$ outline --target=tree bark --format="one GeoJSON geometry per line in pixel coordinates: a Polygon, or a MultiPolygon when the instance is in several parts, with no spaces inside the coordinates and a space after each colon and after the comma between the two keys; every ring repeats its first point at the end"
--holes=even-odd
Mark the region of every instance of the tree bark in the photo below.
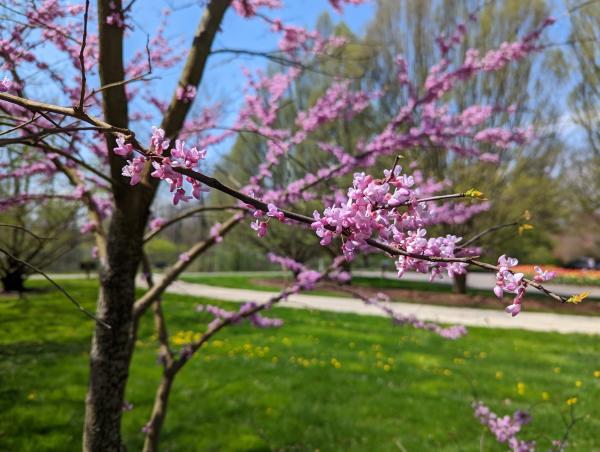
{"type": "Polygon", "coordinates": [[[10,272],[1,277],[2,286],[5,292],[16,292],[21,293],[25,291],[24,284],[25,278],[23,272],[10,272]]]}
{"type": "Polygon", "coordinates": [[[467,290],[467,273],[463,274],[455,274],[453,280],[453,289],[454,293],[461,294],[466,294],[467,290]]]}
{"type": "Polygon", "coordinates": [[[141,258],[143,225],[145,221],[145,216],[137,217],[117,209],[113,215],[107,243],[107,262],[101,269],[99,294],[96,315],[111,326],[110,330],[97,323],[92,343],[90,358],[90,370],[89,385],[86,400],[85,425],[83,439],[83,451],[90,452],[124,451],[125,447],[122,443],[120,427],[124,396],[137,329],[137,324],[133,316],[133,306],[135,299],[135,275],[141,258]]]}

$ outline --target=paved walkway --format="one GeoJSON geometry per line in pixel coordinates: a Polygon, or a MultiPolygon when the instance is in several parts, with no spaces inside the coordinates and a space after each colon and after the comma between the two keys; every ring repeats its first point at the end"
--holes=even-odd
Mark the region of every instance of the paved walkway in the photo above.
{"type": "MultiPolygon", "coordinates": [[[[540,313],[523,312],[513,319],[501,309],[495,310],[439,306],[394,302],[392,307],[402,314],[413,314],[422,320],[471,326],[567,333],[600,334],[600,317],[594,317],[540,313]]],[[[355,299],[339,297],[297,294],[290,297],[288,301],[281,303],[282,307],[298,309],[310,309],[352,313],[363,315],[383,316],[380,310],[355,299]]],[[[177,281],[167,290],[171,293],[181,294],[237,302],[244,302],[248,301],[263,302],[267,301],[274,293],[269,292],[240,289],[225,288],[177,281]]]]}
{"type": "MultiPolygon", "coordinates": [[[[568,296],[580,293],[585,291],[590,292],[590,297],[600,298],[600,286],[569,285],[559,284],[545,283],[544,287],[560,295],[568,296]]],[[[467,287],[473,289],[482,289],[491,291],[495,283],[495,274],[491,273],[470,272],[467,276],[467,287]]],[[[352,273],[357,276],[379,277],[383,277],[387,279],[398,279],[397,273],[389,271],[382,272],[376,271],[357,270],[352,273]]],[[[408,272],[403,276],[401,280],[414,281],[429,282],[429,275],[415,272],[408,272]]],[[[448,285],[453,282],[447,277],[441,280],[436,280],[431,284],[444,284],[448,285]]],[[[527,290],[533,293],[538,292],[536,289],[529,287],[527,290]]]]}

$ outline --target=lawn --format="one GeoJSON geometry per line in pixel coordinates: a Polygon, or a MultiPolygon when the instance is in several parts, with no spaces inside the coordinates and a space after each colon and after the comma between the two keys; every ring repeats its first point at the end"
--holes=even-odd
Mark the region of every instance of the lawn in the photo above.
{"type": "MultiPolygon", "coordinates": [[[[281,329],[258,330],[244,324],[221,333],[187,365],[176,381],[163,437],[163,451],[245,450],[378,451],[479,450],[482,428],[473,417],[470,404],[475,394],[502,414],[530,406],[534,419],[521,438],[538,440],[541,450],[547,450],[550,438],[558,438],[564,433],[560,415],[568,410],[566,399],[576,396],[575,413],[585,418],[571,431],[571,450],[600,450],[600,379],[593,374],[600,370],[600,337],[471,328],[466,338],[449,342],[427,332],[397,327],[380,318],[276,308],[268,315],[284,319],[286,323],[281,329]]],[[[0,299],[0,451],[79,450],[92,323],[76,311],[71,304],[42,282],[30,283],[40,291],[28,293],[26,300],[4,297],[0,299]]],[[[126,397],[135,407],[124,415],[124,437],[130,451],[139,450],[143,440],[141,429],[148,417],[159,374],[150,318],[143,320],[126,397]]],[[[193,311],[199,299],[168,295],[164,303],[172,336],[182,338],[190,331],[201,331],[208,318],[193,311]]],[[[88,307],[93,306],[97,288],[93,281],[64,281],[65,288],[88,307]]],[[[487,434],[483,450],[505,450],[487,434]]],[[[210,301],[224,308],[236,305],[210,301]]]]}

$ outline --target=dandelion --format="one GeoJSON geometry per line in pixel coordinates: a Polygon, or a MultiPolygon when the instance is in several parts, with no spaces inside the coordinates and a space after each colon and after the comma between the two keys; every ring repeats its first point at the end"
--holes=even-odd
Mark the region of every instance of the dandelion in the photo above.
{"type": "Polygon", "coordinates": [[[496,371],[495,373],[495,377],[497,380],[501,380],[503,377],[503,372],[501,371],[496,371]]]}
{"type": "Polygon", "coordinates": [[[579,388],[582,386],[582,382],[579,380],[578,379],[575,383],[575,385],[578,389],[579,388]]]}
{"type": "Polygon", "coordinates": [[[600,378],[600,370],[597,370],[593,372],[593,376],[596,378],[600,378]]]}
{"type": "Polygon", "coordinates": [[[517,393],[520,395],[524,395],[525,393],[525,384],[521,382],[517,383],[517,393]]]}
{"type": "Polygon", "coordinates": [[[576,404],[578,400],[577,397],[572,397],[566,400],[567,405],[572,406],[576,404]]]}

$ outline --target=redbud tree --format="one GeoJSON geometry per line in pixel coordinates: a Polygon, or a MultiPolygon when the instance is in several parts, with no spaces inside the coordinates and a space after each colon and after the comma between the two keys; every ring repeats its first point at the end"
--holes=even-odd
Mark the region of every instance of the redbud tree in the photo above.
{"type": "MultiPolygon", "coordinates": [[[[426,179],[418,172],[399,166],[398,155],[409,149],[442,148],[457,155],[493,162],[498,158],[489,148],[507,149],[534,139],[533,129],[488,126],[494,114],[510,112],[513,106],[471,105],[459,111],[445,101],[445,95],[459,85],[522,60],[537,50],[544,31],[553,22],[550,18],[519,38],[483,52],[471,49],[459,58],[449,58],[460,46],[472,17],[438,38],[438,59],[421,87],[411,81],[406,60],[398,54],[396,82],[407,94],[408,102],[400,107],[381,130],[363,138],[353,150],[315,136],[318,130],[338,121],[347,121],[375,105],[382,94],[357,87],[335,75],[323,94],[286,125],[276,119],[292,83],[317,59],[325,57],[346,44],[343,38],[325,36],[279,19],[283,0],[207,0],[192,40],[187,46],[176,45],[165,36],[169,27],[168,11],[145,45],[126,58],[123,45],[135,28],[136,3],[111,0],[77,2],[16,0],[6,7],[0,26],[0,109],[2,113],[1,150],[21,148],[21,166],[0,165],[3,178],[19,179],[25,172],[37,181],[27,191],[0,201],[1,207],[24,204],[45,196],[47,180],[61,178],[65,202],[80,203],[88,212],[81,231],[95,239],[94,255],[99,264],[99,294],[95,313],[87,313],[95,320],[83,436],[84,451],[122,450],[121,421],[126,386],[140,318],[150,310],[154,316],[163,371],[150,420],[140,427],[146,436],[144,450],[156,450],[174,379],[192,357],[221,329],[248,320],[258,327],[279,327],[281,321],[260,314],[293,294],[324,281],[343,283],[350,278],[343,265],[362,253],[380,252],[394,261],[400,277],[408,270],[429,273],[432,279],[464,273],[469,265],[498,274],[494,294],[514,297],[506,311],[514,316],[520,312],[526,288],[531,286],[559,302],[579,302],[583,296],[564,298],[549,291],[541,284],[553,276],[540,268],[533,280],[511,270],[517,261],[503,255],[494,264],[480,260],[476,240],[488,231],[480,231],[468,240],[451,235],[429,236],[427,228],[486,210],[474,203],[484,196],[475,189],[452,194],[446,184],[426,179]],[[294,272],[296,280],[265,304],[245,303],[235,313],[210,306],[197,307],[214,318],[193,341],[177,350],[170,344],[161,298],[166,289],[195,260],[240,227],[251,227],[260,238],[266,235],[274,221],[291,228],[303,228],[336,254],[325,271],[316,271],[285,256],[270,255],[271,260],[294,272]],[[278,38],[278,49],[269,53],[245,49],[244,54],[273,61],[282,67],[277,73],[245,70],[241,75],[246,81],[241,108],[226,127],[224,110],[200,97],[209,57],[228,50],[214,48],[215,37],[229,32],[221,25],[227,13],[257,22],[278,38]],[[158,278],[154,278],[143,246],[167,227],[190,215],[219,207],[193,206],[211,190],[227,194],[232,203],[219,208],[232,212],[230,218],[211,226],[209,236],[201,237],[158,278]],[[239,133],[255,133],[266,140],[266,155],[245,187],[233,187],[213,177],[205,160],[213,148],[239,133]],[[326,165],[282,186],[272,176],[277,166],[301,144],[328,156],[326,165]],[[172,219],[158,218],[151,212],[160,187],[166,187],[175,206],[191,206],[172,219]],[[170,96],[162,97],[160,73],[181,67],[178,82],[170,96]],[[136,298],[136,278],[142,275],[148,290],[136,298]],[[388,168],[381,174],[370,171],[376,162],[384,162],[388,168]],[[353,178],[350,187],[339,185],[346,175],[353,178]],[[315,212],[303,212],[308,203],[319,205],[315,212]],[[27,159],[35,152],[35,166],[27,159]]],[[[395,312],[383,296],[369,297],[354,293],[365,302],[377,306],[399,324],[422,328],[452,340],[467,332],[462,326],[444,327],[395,312]]],[[[364,0],[329,0],[329,4],[338,11],[364,0]]]]}

